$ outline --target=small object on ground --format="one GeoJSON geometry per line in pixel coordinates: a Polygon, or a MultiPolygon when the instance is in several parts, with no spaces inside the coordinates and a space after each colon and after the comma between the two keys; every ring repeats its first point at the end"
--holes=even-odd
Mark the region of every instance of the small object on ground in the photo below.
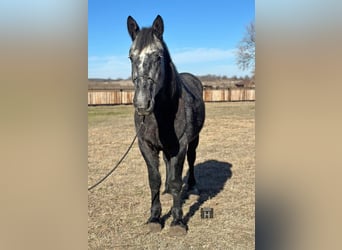
{"type": "Polygon", "coordinates": [[[212,208],[204,207],[206,208],[201,208],[201,217],[202,219],[207,218],[213,218],[213,208],[212,208]]]}

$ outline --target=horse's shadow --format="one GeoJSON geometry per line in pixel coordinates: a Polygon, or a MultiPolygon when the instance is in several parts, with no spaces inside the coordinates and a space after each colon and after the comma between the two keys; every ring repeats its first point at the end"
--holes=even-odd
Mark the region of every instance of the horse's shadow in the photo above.
{"type": "MultiPolygon", "coordinates": [[[[231,169],[233,164],[226,162],[222,162],[214,160],[208,160],[204,162],[196,165],[194,169],[195,176],[197,184],[196,184],[199,191],[199,196],[195,203],[191,205],[188,212],[184,215],[183,220],[187,225],[190,219],[199,209],[203,203],[210,199],[214,197],[222,191],[226,182],[232,177],[232,173],[231,169]]],[[[187,191],[186,185],[189,175],[188,171],[186,175],[183,179],[184,184],[185,183],[182,194],[182,203],[183,205],[190,195],[187,191]]],[[[162,217],[162,221],[165,222],[171,215],[171,211],[170,211],[162,217]]]]}

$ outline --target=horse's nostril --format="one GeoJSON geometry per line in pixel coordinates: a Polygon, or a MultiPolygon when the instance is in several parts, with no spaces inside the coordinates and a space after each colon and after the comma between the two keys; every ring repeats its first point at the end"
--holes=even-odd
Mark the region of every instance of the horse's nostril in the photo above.
{"type": "Polygon", "coordinates": [[[136,111],[137,111],[139,115],[146,115],[150,114],[153,110],[153,101],[151,100],[148,101],[143,104],[139,104],[135,105],[136,111]]]}

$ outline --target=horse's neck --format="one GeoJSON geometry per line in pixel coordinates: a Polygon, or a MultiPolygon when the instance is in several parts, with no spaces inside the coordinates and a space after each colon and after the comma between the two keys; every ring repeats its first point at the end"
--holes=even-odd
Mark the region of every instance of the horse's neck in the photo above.
{"type": "Polygon", "coordinates": [[[169,71],[164,83],[163,82],[164,87],[159,96],[158,101],[159,104],[156,105],[161,113],[168,114],[173,113],[177,113],[178,109],[178,104],[179,100],[181,97],[181,80],[177,71],[176,71],[170,70],[172,71],[169,71]]]}
{"type": "Polygon", "coordinates": [[[170,65],[170,74],[168,86],[170,91],[169,90],[170,99],[176,101],[181,97],[181,87],[182,83],[179,75],[177,71],[177,70],[171,60],[170,65]]]}

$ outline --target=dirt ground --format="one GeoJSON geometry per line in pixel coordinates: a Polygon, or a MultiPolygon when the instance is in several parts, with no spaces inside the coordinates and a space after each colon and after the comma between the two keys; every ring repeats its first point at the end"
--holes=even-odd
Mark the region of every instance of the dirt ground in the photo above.
{"type": "MultiPolygon", "coordinates": [[[[201,192],[199,196],[191,195],[184,199],[183,211],[189,230],[185,236],[173,237],[169,235],[171,219],[169,212],[172,205],[172,197],[168,195],[161,195],[162,210],[162,216],[166,220],[165,226],[160,233],[150,233],[145,224],[149,216],[150,202],[150,194],[146,167],[136,142],[127,157],[112,175],[100,185],[88,193],[88,249],[255,249],[255,243],[255,102],[224,103],[206,103],[206,118],[205,125],[200,135],[200,142],[197,152],[197,159],[195,165],[195,175],[201,192]],[[210,219],[201,219],[201,208],[209,207],[214,209],[214,217],[210,219]]],[[[113,167],[126,150],[135,135],[132,106],[107,106],[103,107],[88,107],[88,186],[92,185],[113,167]]],[[[163,184],[165,180],[165,164],[160,156],[160,168],[163,184]]],[[[186,181],[188,167],[186,162],[183,175],[186,181]]],[[[161,192],[165,188],[162,183],[161,192]]]]}

